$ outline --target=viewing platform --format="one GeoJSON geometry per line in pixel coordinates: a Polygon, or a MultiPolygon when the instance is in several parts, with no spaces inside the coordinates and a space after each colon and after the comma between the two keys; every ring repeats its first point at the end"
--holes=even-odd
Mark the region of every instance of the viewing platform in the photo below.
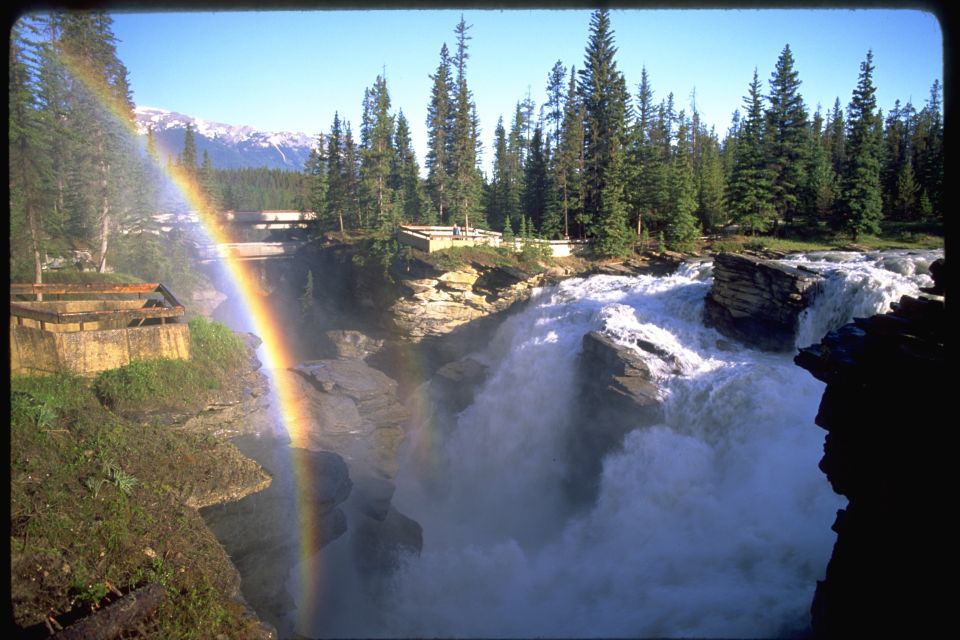
{"type": "MultiPolygon", "coordinates": [[[[502,233],[477,228],[461,229],[459,235],[454,235],[453,226],[431,226],[401,225],[397,233],[397,238],[399,242],[429,253],[454,247],[485,245],[494,247],[507,246],[502,240],[502,233]]],[[[550,240],[513,238],[513,249],[519,252],[525,242],[549,245],[553,257],[566,257],[583,253],[589,248],[589,240],[550,240]]]]}
{"type": "Polygon", "coordinates": [[[104,370],[120,367],[135,361],[161,358],[190,359],[189,326],[181,321],[185,311],[183,306],[164,285],[157,283],[130,284],[11,284],[10,329],[11,375],[44,375],[66,370],[81,375],[92,375],[104,370]]]}

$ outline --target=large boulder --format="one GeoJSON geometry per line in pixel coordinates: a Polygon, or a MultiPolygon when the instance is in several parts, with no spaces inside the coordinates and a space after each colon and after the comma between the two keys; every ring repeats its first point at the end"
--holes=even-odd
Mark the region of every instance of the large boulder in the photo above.
{"type": "Polygon", "coordinates": [[[726,335],[753,347],[770,351],[790,351],[795,349],[797,321],[801,312],[809,306],[818,291],[818,285],[822,278],[818,274],[784,265],[774,260],[767,260],[739,254],[721,253],[714,258],[713,285],[705,300],[704,322],[726,335]]]}
{"type": "MultiPolygon", "coordinates": [[[[579,361],[579,394],[574,424],[569,434],[567,468],[565,483],[566,492],[573,503],[581,505],[593,503],[598,493],[604,455],[621,448],[626,434],[637,428],[654,424],[662,420],[662,400],[649,365],[634,349],[620,344],[600,332],[594,331],[583,336],[583,348],[579,361]]],[[[654,357],[673,363],[666,353],[649,353],[654,357]]]]}

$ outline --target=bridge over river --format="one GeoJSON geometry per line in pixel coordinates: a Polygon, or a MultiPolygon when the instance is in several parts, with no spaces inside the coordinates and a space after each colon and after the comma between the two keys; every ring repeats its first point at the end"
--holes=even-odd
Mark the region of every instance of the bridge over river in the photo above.
{"type": "Polygon", "coordinates": [[[200,262],[205,263],[226,259],[245,260],[263,260],[281,258],[291,258],[306,242],[304,241],[282,241],[278,242],[251,242],[198,245],[197,249],[200,257],[200,262]]]}

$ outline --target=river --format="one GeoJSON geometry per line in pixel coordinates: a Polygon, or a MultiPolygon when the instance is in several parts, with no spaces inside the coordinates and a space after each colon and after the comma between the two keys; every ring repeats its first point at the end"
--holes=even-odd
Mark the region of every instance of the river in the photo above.
{"type": "MultiPolygon", "coordinates": [[[[423,525],[423,551],[404,558],[399,570],[372,583],[349,575],[345,539],[332,543],[315,558],[314,569],[325,574],[327,602],[297,602],[301,622],[296,632],[311,637],[665,637],[797,637],[809,630],[809,609],[817,579],[822,579],[835,537],[829,526],[846,500],[834,494],[818,467],[825,433],[813,423],[824,385],[792,363],[793,354],[771,354],[748,349],[702,325],[703,299],[711,286],[711,263],[686,264],[671,276],[576,278],[539,291],[523,311],[505,320],[487,347],[473,356],[490,369],[471,406],[442,424],[426,410],[420,423],[411,425],[403,451],[394,506],[423,525]],[[563,449],[573,425],[577,363],[583,334],[596,330],[627,346],[641,339],[668,354],[670,363],[638,349],[656,375],[664,404],[664,420],[629,432],[622,449],[604,458],[597,501],[585,509],[570,505],[563,490],[563,449]]],[[[890,303],[931,283],[926,267],[943,252],[813,253],[788,259],[827,276],[822,293],[800,319],[798,346],[808,345],[852,318],[888,310],[890,303]]]]}

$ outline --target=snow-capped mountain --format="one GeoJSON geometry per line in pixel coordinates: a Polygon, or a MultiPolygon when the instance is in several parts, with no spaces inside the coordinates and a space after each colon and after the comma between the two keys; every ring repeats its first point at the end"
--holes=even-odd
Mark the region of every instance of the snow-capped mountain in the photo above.
{"type": "Polygon", "coordinates": [[[263,132],[248,126],[237,126],[207,121],[175,112],[144,106],[136,106],[135,113],[138,133],[146,135],[148,128],[152,128],[156,146],[162,157],[177,158],[183,148],[185,130],[188,123],[192,125],[199,163],[205,149],[214,168],[223,169],[251,167],[261,167],[302,171],[312,148],[316,146],[316,137],[302,133],[286,132],[263,132]]]}

